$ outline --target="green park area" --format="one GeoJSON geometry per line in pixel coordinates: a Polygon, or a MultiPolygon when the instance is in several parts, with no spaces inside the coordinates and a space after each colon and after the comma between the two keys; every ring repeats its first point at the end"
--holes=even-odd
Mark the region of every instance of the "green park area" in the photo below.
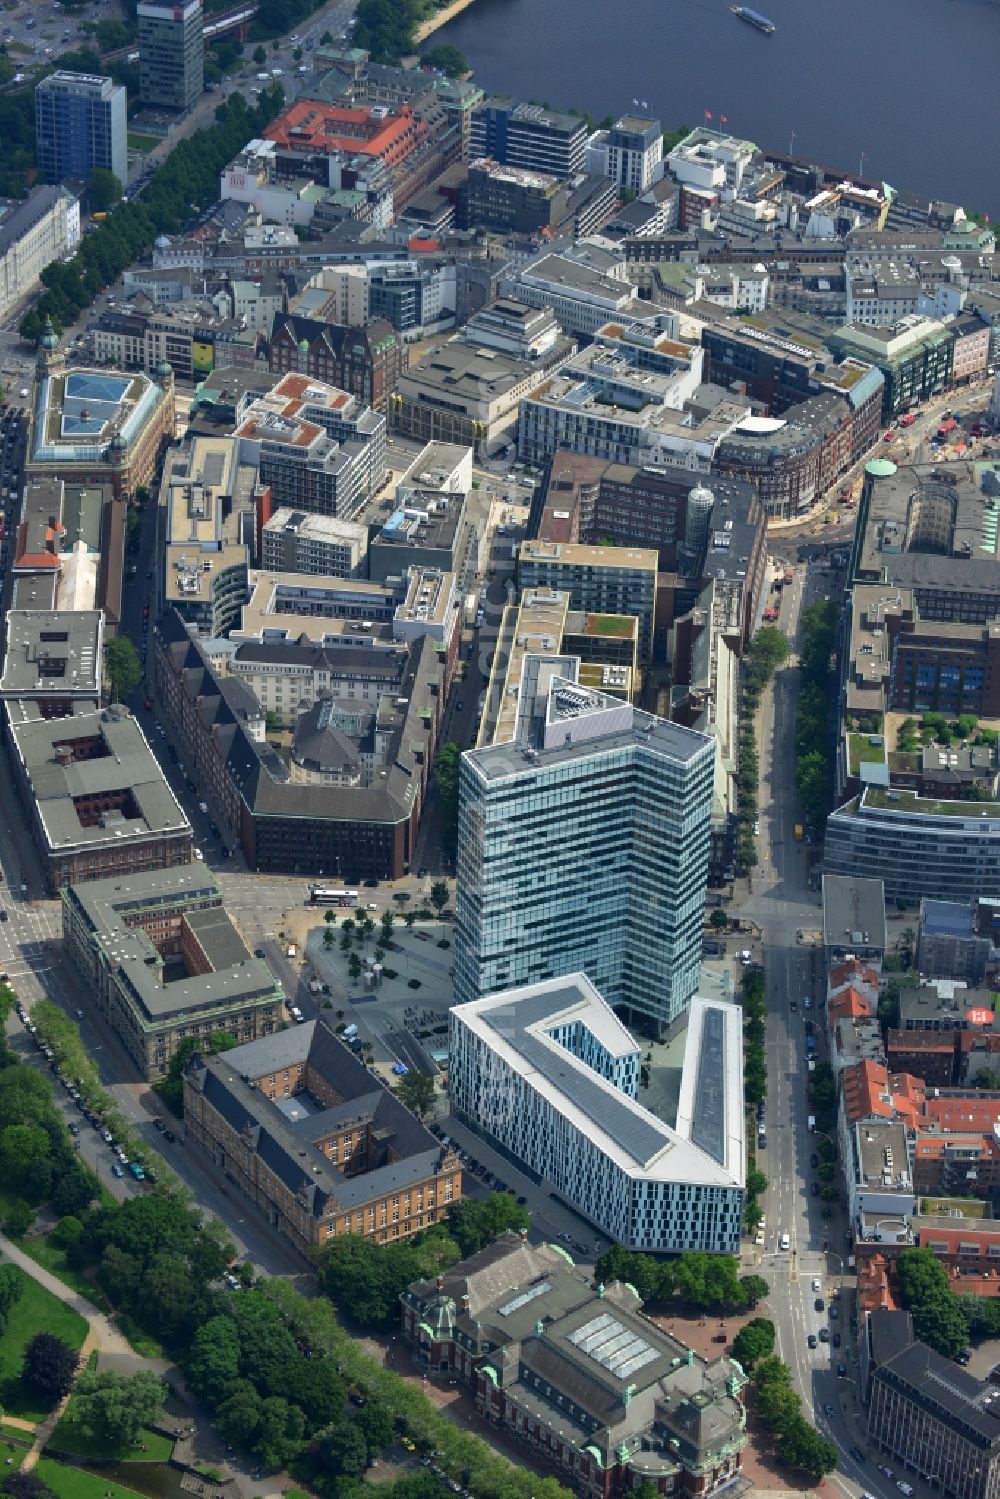
{"type": "Polygon", "coordinates": [[[165,1462],[169,1460],[174,1445],[171,1437],[145,1427],[140,1428],[134,1443],[123,1445],[111,1452],[107,1440],[82,1423],[75,1407],[76,1403],[72,1398],[66,1412],[55,1428],[47,1446],[48,1451],[80,1459],[107,1459],[112,1456],[117,1459],[138,1462],[165,1462]]]}
{"type": "Polygon", "coordinates": [[[25,1277],[22,1292],[10,1308],[5,1332],[0,1341],[0,1400],[6,1413],[29,1420],[42,1421],[49,1411],[24,1389],[20,1379],[23,1358],[26,1347],[37,1334],[43,1332],[53,1334],[74,1350],[80,1348],[86,1335],[87,1324],[80,1315],[35,1282],[25,1277]]]}
{"type": "Polygon", "coordinates": [[[586,623],[587,631],[593,635],[628,637],[633,633],[633,619],[620,616],[597,614],[588,614],[586,623]]]}
{"type": "Polygon", "coordinates": [[[73,1467],[43,1456],[39,1459],[34,1471],[59,1499],[140,1499],[136,1492],[103,1476],[98,1476],[79,1468],[73,1467]]]}
{"type": "Polygon", "coordinates": [[[883,737],[851,732],[848,736],[849,758],[849,767],[851,775],[858,775],[862,763],[884,763],[886,757],[883,737]],[[877,743],[872,741],[877,739],[877,743]]]}

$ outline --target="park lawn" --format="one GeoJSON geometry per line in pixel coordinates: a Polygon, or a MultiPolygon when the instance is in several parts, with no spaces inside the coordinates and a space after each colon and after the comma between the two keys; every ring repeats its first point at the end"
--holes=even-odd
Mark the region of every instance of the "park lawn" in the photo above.
{"type": "Polygon", "coordinates": [[[23,1295],[12,1306],[5,1335],[0,1341],[0,1398],[7,1413],[35,1421],[42,1421],[50,1412],[33,1404],[33,1398],[21,1386],[19,1376],[25,1347],[36,1334],[43,1331],[56,1335],[71,1347],[80,1348],[88,1331],[84,1318],[34,1281],[27,1278],[23,1295]]]}
{"type": "Polygon", "coordinates": [[[65,1251],[52,1244],[47,1236],[25,1238],[19,1241],[19,1247],[33,1259],[71,1289],[87,1298],[99,1310],[110,1313],[111,1307],[102,1290],[82,1272],[71,1267],[67,1264],[65,1251]]]}
{"type": "Polygon", "coordinates": [[[30,1446],[14,1445],[8,1440],[6,1447],[0,1445],[0,1473],[5,1478],[19,1470],[28,1453],[30,1446]]]}
{"type": "Polygon", "coordinates": [[[54,1492],[58,1499],[105,1499],[105,1495],[110,1495],[114,1499],[141,1499],[135,1491],[111,1481],[105,1476],[97,1476],[82,1469],[65,1465],[55,1460],[41,1456],[33,1472],[54,1492]]]}
{"type": "Polygon", "coordinates": [[[89,1432],[79,1427],[74,1417],[74,1402],[72,1398],[66,1412],[55,1428],[46,1449],[82,1459],[93,1458],[148,1462],[168,1462],[173,1449],[173,1438],[146,1428],[141,1430],[138,1442],[129,1449],[113,1450],[89,1432]]]}
{"type": "Polygon", "coordinates": [[[136,151],[148,152],[161,143],[161,138],[154,136],[147,135],[129,131],[127,135],[127,145],[136,151]]]}
{"type": "Polygon", "coordinates": [[[29,1447],[33,1444],[34,1436],[33,1432],[0,1420],[0,1438],[23,1442],[29,1447]]]}

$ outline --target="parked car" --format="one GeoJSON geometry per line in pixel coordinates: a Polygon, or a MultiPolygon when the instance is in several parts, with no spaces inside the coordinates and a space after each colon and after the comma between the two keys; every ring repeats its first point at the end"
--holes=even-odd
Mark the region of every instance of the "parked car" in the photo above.
{"type": "Polygon", "coordinates": [[[118,1162],[112,1164],[112,1174],[119,1179],[124,1178],[124,1170],[118,1162]]]}

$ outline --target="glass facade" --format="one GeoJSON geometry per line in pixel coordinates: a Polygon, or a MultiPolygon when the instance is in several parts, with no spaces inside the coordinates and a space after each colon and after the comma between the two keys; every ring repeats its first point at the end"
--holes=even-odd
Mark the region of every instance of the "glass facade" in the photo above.
{"type": "Polygon", "coordinates": [[[96,167],[112,171],[124,188],[128,180],[126,90],[105,77],[58,72],[44,79],[35,90],[36,136],[36,155],[40,174],[46,181],[59,182],[69,178],[87,179],[96,167]]]}
{"type": "MultiPolygon", "coordinates": [[[[507,744],[465,754],[461,765],[456,940],[455,995],[458,1004],[500,990],[582,970],[612,1005],[659,1032],[682,1014],[697,985],[700,968],[714,757],[711,741],[677,728],[687,741],[700,741],[693,753],[672,755],[652,733],[634,732],[599,735],[568,750],[543,751],[516,767],[517,749],[507,744]],[[498,756],[512,762],[510,774],[496,773],[498,756]]],[[[635,712],[636,721],[660,722],[635,712]]]]}
{"type": "Polygon", "coordinates": [[[202,93],[204,82],[203,0],[188,0],[187,4],[168,4],[153,0],[142,0],[136,11],[139,29],[140,95],[143,103],[181,111],[190,109],[202,93]]]}

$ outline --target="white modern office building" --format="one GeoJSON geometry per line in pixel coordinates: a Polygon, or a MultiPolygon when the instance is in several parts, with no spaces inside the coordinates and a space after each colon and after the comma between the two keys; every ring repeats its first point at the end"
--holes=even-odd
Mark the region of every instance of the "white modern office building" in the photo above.
{"type": "Polygon", "coordinates": [[[683,1014],[699,979],[714,767],[714,742],[707,736],[655,717],[577,681],[578,657],[527,655],[519,683],[504,688],[517,696],[512,742],[493,742],[463,755],[460,774],[455,950],[455,997],[460,1004],[498,991],[583,970],[612,1006],[626,1010],[630,1022],[659,1035],[683,1014]]]}
{"type": "Polygon", "coordinates": [[[741,1011],[733,1005],[696,998],[691,1001],[676,1121],[672,1128],[639,1104],[640,1048],[593,985],[581,972],[460,1005],[450,1011],[449,1084],[454,1114],[536,1180],[550,1186],[612,1241],[633,1250],[738,1252],[745,1183],[745,1156],[741,1011]]]}

